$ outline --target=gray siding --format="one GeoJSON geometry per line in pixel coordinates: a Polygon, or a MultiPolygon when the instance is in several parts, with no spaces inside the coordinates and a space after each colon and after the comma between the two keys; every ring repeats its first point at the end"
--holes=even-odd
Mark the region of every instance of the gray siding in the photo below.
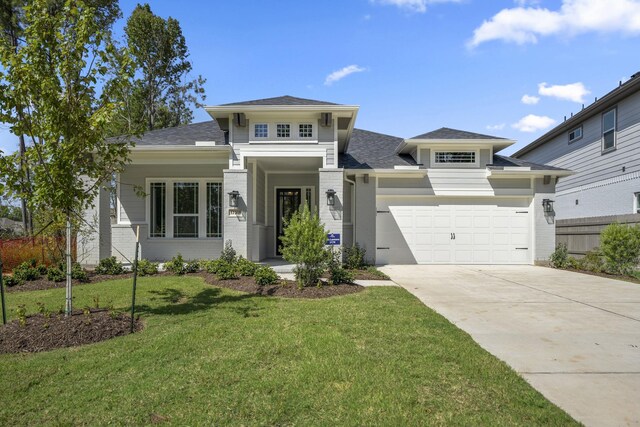
{"type": "Polygon", "coordinates": [[[319,145],[326,147],[327,151],[327,166],[337,166],[334,142],[335,141],[334,126],[326,127],[320,126],[320,120],[318,120],[318,139],[319,145]]]}
{"type": "Polygon", "coordinates": [[[360,176],[356,178],[356,195],[355,220],[353,232],[355,241],[366,250],[366,258],[369,263],[375,263],[376,247],[376,177],[370,177],[368,183],[364,183],[364,177],[360,176]]]}
{"type": "Polygon", "coordinates": [[[491,151],[488,149],[483,149],[479,150],[479,167],[482,168],[486,168],[486,165],[492,163],[491,155],[491,151]]]}
{"type": "Polygon", "coordinates": [[[249,141],[250,120],[247,117],[245,127],[239,127],[234,121],[233,126],[233,144],[239,144],[248,143],[249,141]]]}
{"type": "Polygon", "coordinates": [[[256,182],[256,186],[255,190],[256,194],[256,204],[255,208],[256,214],[256,223],[264,225],[266,223],[265,190],[265,182],[266,178],[265,173],[258,165],[256,172],[255,180],[256,182]]]}

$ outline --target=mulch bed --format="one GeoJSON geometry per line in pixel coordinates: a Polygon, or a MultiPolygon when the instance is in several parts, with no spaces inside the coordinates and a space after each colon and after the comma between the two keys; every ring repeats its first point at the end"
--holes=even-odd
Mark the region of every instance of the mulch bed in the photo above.
{"type": "MultiPolygon", "coordinates": [[[[34,281],[26,281],[21,285],[10,287],[5,287],[5,291],[10,292],[32,291],[66,287],[66,281],[59,282],[47,281],[46,276],[34,281]]],[[[75,286],[97,283],[110,280],[123,279],[130,279],[133,277],[133,273],[126,273],[118,275],[103,275],[88,271],[89,281],[87,282],[83,282],[76,280],[72,280],[72,285],[75,286]]],[[[164,272],[160,272],[153,276],[172,275],[172,273],[164,272]]],[[[139,275],[138,277],[143,277],[139,275]]]]}
{"type": "MultiPolygon", "coordinates": [[[[74,312],[72,316],[66,317],[62,314],[52,314],[47,318],[43,314],[39,314],[27,317],[25,326],[20,326],[18,319],[0,327],[0,353],[27,353],[47,351],[52,349],[77,346],[85,344],[94,343],[129,334],[131,318],[129,315],[121,313],[113,318],[109,310],[99,309],[92,309],[90,315],[86,315],[81,311],[74,312]]],[[[135,321],[134,328],[136,332],[143,329],[143,324],[139,319],[135,321]]]]}
{"type": "Polygon", "coordinates": [[[215,275],[207,273],[202,273],[205,282],[217,287],[226,288],[258,295],[272,296],[290,298],[307,298],[311,299],[320,298],[326,298],[339,295],[344,295],[356,293],[361,291],[365,288],[354,284],[326,285],[319,287],[316,286],[299,289],[296,282],[288,280],[280,280],[279,284],[261,287],[256,284],[253,277],[241,277],[237,279],[227,280],[218,280],[215,275]]]}

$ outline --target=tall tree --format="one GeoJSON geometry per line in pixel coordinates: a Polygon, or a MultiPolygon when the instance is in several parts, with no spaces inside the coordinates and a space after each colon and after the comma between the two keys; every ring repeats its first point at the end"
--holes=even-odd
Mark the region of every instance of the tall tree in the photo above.
{"type": "MultiPolygon", "coordinates": [[[[112,65],[115,50],[111,38],[111,26],[113,10],[119,11],[116,1],[62,0],[53,4],[51,0],[30,0],[25,9],[24,43],[17,51],[7,44],[0,44],[0,121],[10,124],[13,134],[25,134],[31,143],[25,153],[33,172],[27,188],[22,187],[25,178],[17,153],[0,157],[0,171],[11,194],[22,197],[25,191],[31,194],[30,207],[65,217],[68,227],[73,218],[79,218],[82,212],[92,206],[102,184],[116,171],[123,169],[128,157],[128,144],[105,143],[109,122],[113,120],[119,107],[109,90],[99,91],[101,87],[118,87],[118,82],[128,80],[126,64],[114,69],[112,65]]],[[[70,254],[67,258],[67,313],[71,312],[70,254]]]]}
{"type": "Polygon", "coordinates": [[[189,74],[192,70],[192,63],[188,60],[189,52],[179,22],[173,18],[164,19],[154,14],[148,4],[138,4],[129,18],[125,27],[126,42],[134,60],[137,75],[128,89],[130,98],[134,100],[130,106],[129,115],[144,131],[190,123],[193,117],[193,107],[199,107],[205,98],[203,86],[206,80],[200,76],[190,81],[189,74]]]}

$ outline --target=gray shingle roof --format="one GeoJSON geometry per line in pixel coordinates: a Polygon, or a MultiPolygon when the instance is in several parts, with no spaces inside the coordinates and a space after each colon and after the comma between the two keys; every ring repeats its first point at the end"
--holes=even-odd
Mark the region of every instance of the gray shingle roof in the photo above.
{"type": "Polygon", "coordinates": [[[470,132],[454,129],[444,127],[439,129],[416,136],[410,139],[432,139],[436,140],[447,139],[506,139],[502,138],[493,136],[470,132]]]}
{"type": "Polygon", "coordinates": [[[352,133],[351,139],[346,153],[340,155],[339,162],[339,167],[343,167],[349,169],[374,169],[383,168],[392,169],[396,166],[414,166],[418,164],[414,160],[409,154],[396,154],[395,150],[404,139],[392,136],[359,129],[354,129],[352,133]]]}
{"type": "Polygon", "coordinates": [[[523,160],[505,156],[498,155],[494,155],[492,164],[488,164],[487,167],[492,168],[498,169],[506,167],[528,167],[532,170],[551,170],[563,171],[568,170],[547,165],[540,164],[529,162],[523,160]]]}
{"type": "Polygon", "coordinates": [[[238,102],[223,104],[221,106],[241,106],[246,105],[267,106],[272,105],[285,106],[290,105],[294,106],[315,105],[339,105],[339,104],[323,101],[301,98],[300,98],[287,95],[283,96],[238,102]]]}
{"type": "Polygon", "coordinates": [[[133,140],[138,146],[143,145],[195,145],[195,141],[215,141],[219,144],[225,144],[225,135],[215,120],[208,121],[169,128],[160,129],[147,132],[139,138],[133,138],[133,140]]]}

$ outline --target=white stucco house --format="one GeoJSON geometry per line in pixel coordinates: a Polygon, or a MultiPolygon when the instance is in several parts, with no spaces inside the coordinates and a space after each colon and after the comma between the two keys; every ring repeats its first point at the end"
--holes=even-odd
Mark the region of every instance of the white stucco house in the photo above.
{"type": "Polygon", "coordinates": [[[153,260],[167,260],[179,252],[187,259],[218,258],[225,240],[231,240],[239,255],[257,261],[279,257],[278,241],[283,229],[283,219],[304,204],[317,211],[330,234],[328,243],[338,246],[358,244],[366,249],[369,261],[378,264],[398,263],[529,264],[547,260],[556,243],[552,206],[557,179],[571,174],[567,170],[497,155],[515,141],[446,128],[405,139],[354,128],[360,107],[284,96],[206,107],[212,121],[153,131],[138,139],[131,153],[131,162],[118,178],[116,220],[112,225],[109,213],[109,196],[105,189],[85,218],[95,224],[95,231],[80,243],[85,264],[94,264],[106,256],[133,258],[136,228],[140,229],[141,257],[153,260]]]}

